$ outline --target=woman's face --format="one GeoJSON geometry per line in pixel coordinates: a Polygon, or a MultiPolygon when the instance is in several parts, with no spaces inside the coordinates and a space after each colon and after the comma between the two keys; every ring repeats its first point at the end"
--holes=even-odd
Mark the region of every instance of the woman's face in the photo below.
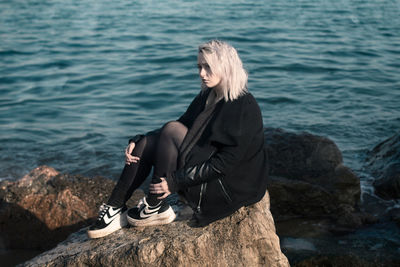
{"type": "Polygon", "coordinates": [[[203,83],[209,88],[213,88],[219,85],[221,81],[221,77],[219,75],[212,73],[212,72],[202,53],[198,53],[198,63],[199,75],[203,83]]]}

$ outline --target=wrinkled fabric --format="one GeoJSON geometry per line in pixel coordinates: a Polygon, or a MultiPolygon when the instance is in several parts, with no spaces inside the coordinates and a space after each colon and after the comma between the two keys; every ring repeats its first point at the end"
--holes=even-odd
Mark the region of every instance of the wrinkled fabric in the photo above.
{"type": "Polygon", "coordinates": [[[204,112],[207,98],[210,90],[199,94],[190,105],[187,110],[178,120],[190,129],[194,127],[201,129],[198,137],[191,140],[185,147],[190,147],[190,150],[180,154],[179,162],[177,171],[167,175],[167,181],[174,184],[175,188],[184,195],[195,212],[195,216],[200,225],[204,225],[229,215],[241,207],[260,201],[266,190],[266,184],[268,169],[268,160],[264,144],[263,123],[260,108],[252,95],[247,93],[235,100],[226,102],[222,100],[215,104],[214,110],[206,119],[198,120],[199,115],[204,112]]]}

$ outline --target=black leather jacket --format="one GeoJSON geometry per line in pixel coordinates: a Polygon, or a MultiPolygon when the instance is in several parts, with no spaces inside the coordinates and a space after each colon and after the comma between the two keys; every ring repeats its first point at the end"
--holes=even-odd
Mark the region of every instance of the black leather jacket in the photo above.
{"type": "MultiPolygon", "coordinates": [[[[221,101],[201,136],[196,142],[190,152],[186,157],[183,166],[173,173],[167,175],[167,181],[173,181],[178,191],[182,192],[195,212],[195,216],[201,226],[229,215],[241,207],[258,202],[264,195],[266,190],[268,167],[267,153],[264,147],[264,136],[261,112],[255,99],[251,94],[247,93],[236,100],[227,102],[221,101]]],[[[207,95],[198,95],[182,117],[178,120],[190,128],[204,106],[207,95]]]]}

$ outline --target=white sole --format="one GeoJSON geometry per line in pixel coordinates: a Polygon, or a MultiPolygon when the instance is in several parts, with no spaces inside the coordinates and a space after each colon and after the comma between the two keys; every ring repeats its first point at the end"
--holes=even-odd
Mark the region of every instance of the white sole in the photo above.
{"type": "Polygon", "coordinates": [[[126,226],[127,226],[127,211],[126,211],[120,215],[119,218],[117,218],[110,223],[106,228],[97,230],[88,230],[87,233],[89,238],[98,238],[106,236],[126,226]]]}
{"type": "Polygon", "coordinates": [[[171,207],[170,206],[167,210],[160,214],[154,215],[149,217],[145,219],[138,220],[127,216],[128,223],[133,226],[146,226],[159,225],[168,224],[174,221],[176,217],[176,215],[171,207]]]}

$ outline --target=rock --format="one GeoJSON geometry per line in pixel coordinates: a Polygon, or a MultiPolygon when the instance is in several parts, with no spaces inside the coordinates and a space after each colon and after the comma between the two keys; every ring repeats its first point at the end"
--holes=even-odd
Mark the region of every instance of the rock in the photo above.
{"type": "Polygon", "coordinates": [[[385,259],[378,259],[380,260],[373,259],[369,259],[363,258],[353,254],[349,253],[350,254],[332,255],[322,255],[309,258],[293,265],[295,267],[308,267],[323,266],[340,267],[344,266],[359,267],[375,267],[396,266],[400,266],[400,260],[395,258],[385,259]]]}
{"type": "Polygon", "coordinates": [[[191,227],[187,220],[178,218],[178,220],[168,225],[137,228],[133,227],[122,229],[104,238],[93,240],[89,240],[84,229],[71,235],[67,240],[61,243],[55,248],[42,254],[28,262],[24,263],[23,266],[289,266],[288,260],[280,249],[279,239],[275,232],[274,222],[269,209],[269,196],[267,192],[261,201],[248,207],[243,207],[232,215],[202,228],[191,227]]]}
{"type": "Polygon", "coordinates": [[[382,175],[385,170],[385,168],[393,163],[397,163],[400,162],[400,132],[396,134],[377,145],[370,151],[368,153],[366,160],[366,165],[372,173],[376,176],[382,175]]]}
{"type": "Polygon", "coordinates": [[[42,250],[51,248],[64,239],[70,234],[91,223],[97,215],[98,208],[108,197],[115,183],[108,179],[99,177],[89,178],[61,174],[52,168],[46,166],[42,166],[35,169],[21,179],[14,182],[6,181],[0,182],[0,219],[1,241],[3,248],[10,249],[37,249],[42,250]]]}
{"type": "Polygon", "coordinates": [[[274,175],[286,177],[299,177],[301,180],[313,182],[322,176],[327,172],[331,172],[338,165],[342,163],[342,157],[341,153],[334,142],[324,137],[317,136],[307,133],[296,134],[287,132],[281,129],[265,128],[266,143],[270,158],[270,172],[274,175]]]}
{"type": "MultiPolygon", "coordinates": [[[[111,180],[99,177],[91,178],[61,174],[49,167],[44,166],[37,168],[16,182],[4,181],[0,184],[0,223],[2,243],[5,248],[26,248],[47,249],[53,247],[71,233],[76,232],[53,249],[24,264],[25,266],[86,265],[145,266],[157,266],[172,265],[176,266],[207,265],[225,266],[232,265],[288,266],[288,261],[280,249],[279,239],[275,232],[274,222],[269,209],[269,197],[267,193],[262,201],[251,206],[242,208],[233,215],[203,228],[191,227],[188,219],[190,213],[182,212],[179,221],[163,226],[143,228],[128,228],[120,230],[108,237],[96,240],[88,240],[85,227],[90,224],[97,215],[98,206],[108,198],[115,183],[111,180]]],[[[132,206],[144,193],[139,191],[133,197],[128,205],[132,206]]]]}
{"type": "Polygon", "coordinates": [[[389,212],[391,219],[392,220],[400,227],[400,207],[396,206],[397,207],[391,208],[389,212]]]}
{"type": "Polygon", "coordinates": [[[376,180],[373,184],[375,188],[375,192],[376,194],[384,199],[399,199],[400,197],[400,162],[398,163],[393,163],[385,168],[385,169],[380,179],[376,180]]]}
{"type": "Polygon", "coordinates": [[[335,143],[327,138],[305,133],[289,133],[281,129],[265,128],[266,144],[269,153],[270,171],[270,176],[268,189],[271,196],[271,211],[277,221],[292,219],[299,217],[306,218],[329,217],[341,225],[356,227],[362,224],[362,217],[358,216],[361,189],[359,178],[347,167],[343,165],[341,153],[335,143]],[[339,219],[345,217],[351,220],[339,219]]]}
{"type": "Polygon", "coordinates": [[[400,199],[400,132],[399,132],[376,146],[368,153],[366,161],[366,167],[376,179],[374,183],[375,191],[376,194],[384,199],[400,199]]]}

